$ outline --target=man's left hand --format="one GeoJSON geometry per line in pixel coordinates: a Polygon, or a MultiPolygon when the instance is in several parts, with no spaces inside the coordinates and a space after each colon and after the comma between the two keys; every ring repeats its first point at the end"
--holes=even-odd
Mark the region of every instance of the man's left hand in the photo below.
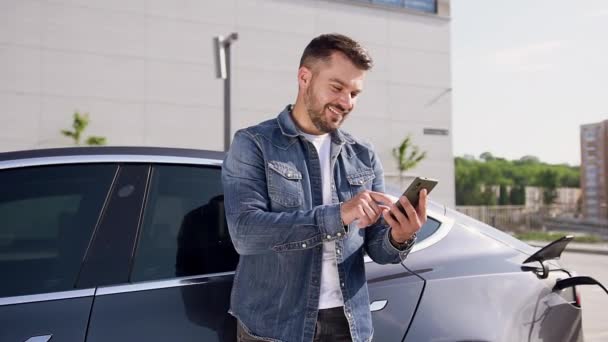
{"type": "Polygon", "coordinates": [[[405,210],[407,216],[403,214],[399,208],[394,203],[389,206],[383,206],[383,217],[392,229],[390,233],[393,240],[399,243],[403,243],[410,239],[423,226],[427,219],[426,211],[427,203],[427,189],[422,189],[419,194],[419,202],[417,208],[414,207],[405,196],[400,196],[399,201],[405,210]]]}

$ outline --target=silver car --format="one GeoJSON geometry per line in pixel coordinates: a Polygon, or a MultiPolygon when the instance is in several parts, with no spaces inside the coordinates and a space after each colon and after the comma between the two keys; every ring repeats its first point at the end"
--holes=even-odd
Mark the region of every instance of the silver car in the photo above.
{"type": "MultiPolygon", "coordinates": [[[[94,148],[70,148],[0,153],[0,341],[235,341],[235,319],[227,313],[233,276],[239,257],[232,246],[225,220],[220,175],[223,153],[198,150],[132,147],[98,147],[94,148]]],[[[493,228],[438,204],[430,203],[429,218],[419,235],[419,239],[404,264],[378,265],[366,258],[366,268],[376,341],[582,341],[581,309],[575,285],[594,283],[592,278],[575,276],[556,261],[571,237],[566,237],[539,250],[493,228]]]]}

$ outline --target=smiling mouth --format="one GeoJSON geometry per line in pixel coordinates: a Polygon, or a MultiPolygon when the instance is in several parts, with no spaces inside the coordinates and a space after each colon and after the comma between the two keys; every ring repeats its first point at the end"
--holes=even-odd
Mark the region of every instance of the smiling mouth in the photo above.
{"type": "Polygon", "coordinates": [[[338,110],[338,109],[332,106],[328,106],[329,111],[338,116],[342,117],[347,114],[346,113],[346,112],[338,110]]]}

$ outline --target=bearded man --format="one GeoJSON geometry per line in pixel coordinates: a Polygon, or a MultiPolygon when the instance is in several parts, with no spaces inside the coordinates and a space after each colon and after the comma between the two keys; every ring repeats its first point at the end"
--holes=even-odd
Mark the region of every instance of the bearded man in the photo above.
{"type": "Polygon", "coordinates": [[[275,118],[236,132],[232,145],[224,161],[222,173],[227,221],[233,243],[240,256],[232,291],[230,313],[238,319],[237,336],[239,341],[371,341],[373,333],[369,299],[364,267],[365,253],[379,264],[399,263],[406,257],[416,240],[416,233],[426,221],[426,190],[421,191],[419,204],[415,209],[404,196],[399,199],[407,214],[402,213],[384,192],[383,167],[371,146],[356,139],[339,128],[351,114],[362,91],[365,75],[372,67],[372,60],[368,52],[357,42],[341,34],[325,34],[313,39],[304,50],[297,75],[298,95],[294,105],[289,105],[275,118]]]}

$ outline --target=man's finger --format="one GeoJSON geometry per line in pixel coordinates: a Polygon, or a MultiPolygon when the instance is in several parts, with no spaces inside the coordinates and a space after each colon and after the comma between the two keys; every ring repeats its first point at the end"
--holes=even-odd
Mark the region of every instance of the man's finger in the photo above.
{"type": "Polygon", "coordinates": [[[421,222],[425,222],[427,217],[426,213],[427,205],[427,190],[423,188],[420,192],[420,195],[418,207],[418,218],[419,216],[421,222]]]}
{"type": "Polygon", "coordinates": [[[390,206],[388,205],[378,204],[378,206],[379,208],[382,213],[386,210],[389,210],[390,212],[390,206]]]}
{"type": "Polygon", "coordinates": [[[409,220],[409,221],[413,223],[412,219],[416,218],[417,220],[418,216],[418,215],[415,208],[413,206],[405,196],[401,196],[399,200],[406,213],[409,220]]]}
{"type": "Polygon", "coordinates": [[[398,201],[399,197],[400,196],[394,196],[389,194],[385,194],[390,200],[391,203],[394,203],[398,201]]]}
{"type": "Polygon", "coordinates": [[[376,215],[380,215],[382,210],[379,206],[378,202],[377,204],[373,199],[369,202],[368,203],[369,205],[373,210],[375,214],[376,215]]]}
{"type": "Polygon", "coordinates": [[[388,224],[388,225],[394,229],[399,226],[399,223],[394,217],[389,209],[384,209],[382,213],[383,215],[383,217],[388,224]]]}
{"type": "Polygon", "coordinates": [[[374,201],[382,203],[389,205],[393,203],[394,201],[392,198],[387,195],[383,193],[378,192],[370,191],[369,194],[372,198],[374,201]]]}
{"type": "Polygon", "coordinates": [[[363,208],[367,217],[368,217],[370,221],[375,222],[375,220],[380,212],[379,210],[374,210],[374,208],[368,203],[365,202],[361,204],[363,208]]]}
{"type": "Polygon", "coordinates": [[[397,222],[398,225],[404,225],[408,223],[408,217],[406,217],[404,213],[394,204],[393,203],[390,207],[390,211],[397,222]]]}

